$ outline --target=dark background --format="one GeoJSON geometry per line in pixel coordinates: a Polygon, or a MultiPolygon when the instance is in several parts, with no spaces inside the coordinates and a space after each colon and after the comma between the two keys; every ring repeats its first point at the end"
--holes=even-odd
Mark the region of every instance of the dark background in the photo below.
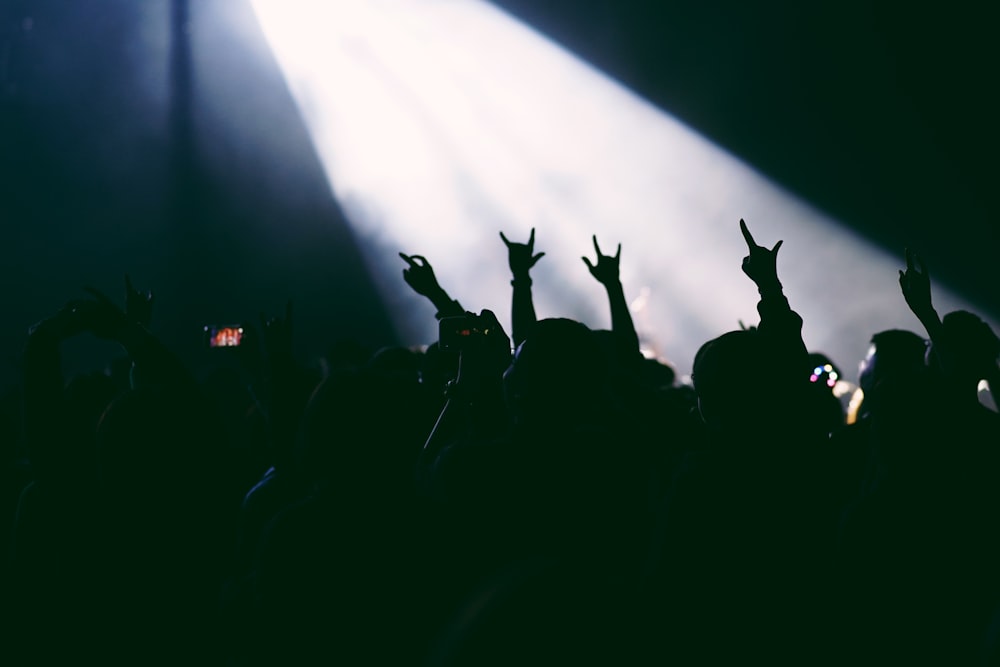
{"type": "MultiPolygon", "coordinates": [[[[315,354],[336,338],[355,337],[376,346],[400,341],[364,267],[354,237],[333,199],[303,125],[246,0],[93,0],[8,0],[0,6],[0,217],[3,224],[0,277],[5,303],[0,338],[0,381],[11,382],[26,329],[92,284],[119,299],[124,272],[157,292],[154,329],[189,360],[202,359],[200,328],[203,323],[252,320],[260,310],[276,313],[294,296],[302,354],[315,354]]],[[[650,0],[502,0],[495,3],[609,74],[810,203],[897,254],[908,245],[924,254],[935,278],[990,313],[1000,313],[1000,297],[994,287],[996,232],[992,199],[998,145],[996,83],[995,4],[959,2],[925,8],[902,2],[654,2],[650,0]]],[[[71,367],[100,346],[86,340],[69,347],[66,364],[71,367]]]]}

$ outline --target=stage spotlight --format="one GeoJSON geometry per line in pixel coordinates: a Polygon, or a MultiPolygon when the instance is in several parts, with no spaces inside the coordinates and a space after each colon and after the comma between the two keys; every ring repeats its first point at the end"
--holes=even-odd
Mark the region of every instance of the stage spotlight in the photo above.
{"type": "MultiPolygon", "coordinates": [[[[433,340],[436,334],[432,307],[407,290],[398,251],[426,255],[446,289],[469,309],[492,308],[509,328],[510,284],[500,229],[512,240],[525,240],[536,227],[536,250],[548,253],[532,272],[538,317],[568,316],[596,328],[611,326],[605,295],[579,258],[592,253],[591,234],[610,249],[622,243],[622,277],[627,296],[644,304],[635,317],[646,349],[668,359],[686,374],[702,341],[756,320],[756,290],[739,268],[746,250],[737,222],[744,217],[759,243],[770,245],[784,238],[778,269],[793,307],[805,318],[805,342],[850,368],[863,356],[872,332],[893,327],[920,329],[901,298],[895,276],[903,258],[887,254],[761,176],[755,170],[495,6],[475,0],[251,0],[261,26],[284,73],[338,199],[355,229],[370,269],[400,327],[415,343],[433,340]]],[[[941,312],[968,307],[939,288],[934,295],[941,312]]]]}

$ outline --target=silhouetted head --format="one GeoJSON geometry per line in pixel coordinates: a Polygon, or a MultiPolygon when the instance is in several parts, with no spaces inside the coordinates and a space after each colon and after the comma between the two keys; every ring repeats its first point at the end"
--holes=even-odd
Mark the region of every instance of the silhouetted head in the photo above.
{"type": "Polygon", "coordinates": [[[928,344],[926,340],[917,334],[907,330],[892,329],[879,332],[872,336],[867,354],[859,364],[858,391],[852,400],[850,420],[854,421],[869,414],[874,404],[873,398],[879,387],[884,385],[885,381],[901,376],[906,376],[925,367],[925,356],[928,344]]]}
{"type": "Polygon", "coordinates": [[[609,364],[606,351],[593,331],[581,323],[573,320],[554,318],[537,321],[530,335],[518,348],[504,378],[505,394],[515,422],[552,423],[571,419],[576,422],[585,422],[606,410],[606,391],[609,374],[609,364]]]}
{"type": "Polygon", "coordinates": [[[906,373],[923,366],[927,343],[924,338],[913,332],[905,330],[893,329],[873,334],[867,355],[859,365],[859,387],[868,394],[884,379],[900,373],[906,373]]]}
{"type": "Polygon", "coordinates": [[[642,364],[642,374],[645,384],[650,387],[658,389],[665,389],[674,387],[676,382],[677,376],[675,368],[667,362],[653,358],[644,358],[642,364]]]}
{"type": "Polygon", "coordinates": [[[433,416],[425,413],[426,404],[416,374],[385,373],[368,369],[335,371],[318,386],[309,401],[300,424],[295,455],[297,469],[313,481],[328,482],[341,489],[370,489],[382,491],[393,486],[406,488],[413,464],[433,423],[433,416]]]}
{"type": "Polygon", "coordinates": [[[389,376],[395,376],[404,381],[419,381],[420,374],[421,354],[408,348],[396,346],[397,347],[383,347],[372,356],[365,365],[365,369],[371,371],[389,376]]]}
{"type": "MultiPolygon", "coordinates": [[[[948,349],[948,372],[960,385],[975,385],[995,372],[1000,351],[1000,340],[987,323],[971,312],[960,310],[947,313],[942,320],[942,338],[948,349]]],[[[934,364],[933,346],[928,352],[928,361],[934,364]]]]}
{"type": "Polygon", "coordinates": [[[706,424],[714,428],[738,430],[760,426],[772,417],[775,385],[772,351],[765,338],[755,329],[728,332],[702,345],[695,357],[692,378],[698,398],[699,409],[706,424]]]}

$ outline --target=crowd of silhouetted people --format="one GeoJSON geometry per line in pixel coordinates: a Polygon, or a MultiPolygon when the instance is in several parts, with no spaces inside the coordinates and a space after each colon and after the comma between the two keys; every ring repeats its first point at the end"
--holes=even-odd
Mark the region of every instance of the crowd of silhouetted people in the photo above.
{"type": "Polygon", "coordinates": [[[939,316],[932,303],[930,278],[918,258],[908,252],[899,275],[900,294],[924,329],[873,332],[850,410],[834,389],[844,372],[802,341],[802,320],[785,297],[777,269],[778,249],[759,245],[740,220],[748,251],[740,268],[759,290],[758,324],[722,333],[699,348],[688,383],[669,364],[643,356],[619,276],[620,253],[584,258],[585,267],[607,291],[613,327],[597,331],[576,320],[535,317],[530,270],[545,254],[502,235],[513,280],[510,336],[489,309],[470,313],[441,287],[427,258],[401,253],[404,283],[434,304],[442,336],[430,346],[369,349],[362,343],[340,341],[314,366],[295,358],[292,310],[247,329],[229,365],[201,375],[188,369],[151,332],[153,297],[127,281],[124,307],[96,291],[61,308],[26,332],[20,387],[2,401],[0,483],[7,560],[0,583],[0,665],[412,665],[418,667],[513,665],[1000,665],[1000,541],[994,533],[1000,510],[1000,416],[979,399],[983,380],[999,391],[1000,340],[979,316],[962,310],[939,316]],[[61,343],[85,333],[119,343],[125,353],[104,371],[65,378],[59,364],[61,343]]]}

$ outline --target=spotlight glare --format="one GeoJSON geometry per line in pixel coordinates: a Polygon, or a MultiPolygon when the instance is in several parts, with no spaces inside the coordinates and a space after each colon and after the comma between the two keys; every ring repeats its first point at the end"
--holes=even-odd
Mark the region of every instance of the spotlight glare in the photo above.
{"type": "MultiPolygon", "coordinates": [[[[442,285],[472,311],[488,306],[503,318],[511,306],[506,252],[496,233],[501,229],[514,240],[537,228],[536,250],[548,253],[533,271],[538,317],[571,316],[595,328],[610,326],[605,295],[580,262],[594,233],[603,243],[623,245],[621,275],[625,290],[643,309],[636,321],[644,347],[686,369],[701,343],[752,319],[758,293],[738,268],[746,250],[736,222],[743,217],[760,243],[787,242],[778,267],[792,306],[804,317],[806,344],[841,359],[857,359],[873,332],[886,328],[916,326],[893,279],[900,263],[774,185],[734,157],[489,3],[475,0],[251,0],[256,13],[308,128],[333,190],[352,223],[372,272],[402,331],[417,341],[433,340],[436,334],[431,309],[403,285],[397,251],[418,252],[429,258],[442,285]]],[[[969,308],[939,289],[934,298],[941,309],[969,308]]]]}

